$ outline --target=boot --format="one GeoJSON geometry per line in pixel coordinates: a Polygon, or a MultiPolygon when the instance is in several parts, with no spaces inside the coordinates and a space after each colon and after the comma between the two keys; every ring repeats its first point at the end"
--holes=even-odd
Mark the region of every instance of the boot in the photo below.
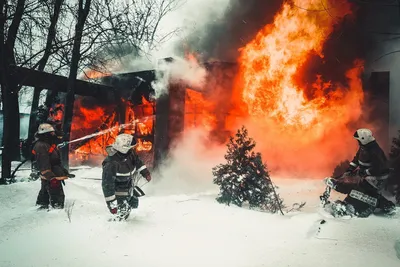
{"type": "Polygon", "coordinates": [[[395,204],[391,203],[393,202],[388,202],[390,203],[387,203],[381,208],[382,212],[386,215],[394,215],[396,212],[396,208],[395,204]]]}
{"type": "Polygon", "coordinates": [[[392,202],[386,199],[385,197],[381,196],[379,199],[378,207],[377,208],[379,209],[379,213],[378,211],[377,214],[390,215],[394,215],[396,212],[396,205],[392,202]]]}
{"type": "Polygon", "coordinates": [[[118,205],[118,208],[117,217],[119,221],[128,219],[129,216],[131,211],[131,207],[127,200],[123,200],[121,204],[118,205]]]}
{"type": "Polygon", "coordinates": [[[139,199],[137,197],[133,196],[132,196],[129,201],[129,204],[132,209],[134,209],[138,208],[139,203],[139,199]]]}

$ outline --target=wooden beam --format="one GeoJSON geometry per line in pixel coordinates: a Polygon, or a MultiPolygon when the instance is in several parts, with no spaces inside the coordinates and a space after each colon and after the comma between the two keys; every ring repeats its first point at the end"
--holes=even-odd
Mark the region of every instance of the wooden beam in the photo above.
{"type": "MultiPolygon", "coordinates": [[[[10,66],[10,71],[11,77],[21,85],[44,88],[45,89],[52,90],[60,92],[66,92],[67,86],[67,77],[39,71],[17,66],[10,66]]],[[[114,96],[115,89],[111,86],[99,84],[91,83],[86,81],[80,80],[76,80],[76,87],[75,94],[83,96],[91,96],[97,98],[106,98],[114,96]]]]}

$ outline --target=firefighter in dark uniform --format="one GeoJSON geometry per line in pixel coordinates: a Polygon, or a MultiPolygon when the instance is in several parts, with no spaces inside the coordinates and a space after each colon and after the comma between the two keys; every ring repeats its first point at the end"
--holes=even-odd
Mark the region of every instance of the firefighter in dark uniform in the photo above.
{"type": "Polygon", "coordinates": [[[58,139],[53,126],[47,123],[39,124],[38,130],[35,136],[37,139],[33,148],[32,153],[35,157],[37,168],[40,173],[41,183],[41,188],[38,195],[36,205],[43,209],[47,209],[50,204],[52,208],[64,208],[65,194],[64,196],[63,186],[64,180],[68,178],[69,174],[67,170],[62,165],[59,151],[56,144],[58,139]]]}
{"type": "MultiPolygon", "coordinates": [[[[57,138],[54,139],[57,146],[59,144],[63,141],[63,135],[62,126],[60,121],[51,121],[49,120],[45,122],[44,123],[52,125],[53,129],[55,130],[55,134],[57,138]]],[[[40,173],[38,169],[35,157],[35,155],[32,155],[31,164],[31,169],[32,171],[30,175],[30,179],[32,180],[36,180],[40,178],[40,173]]],[[[38,137],[37,132],[34,137],[35,138],[31,146],[34,147],[36,142],[38,141],[38,137]]],[[[71,176],[75,176],[73,175],[71,174],[71,176]]]]}
{"type": "Polygon", "coordinates": [[[348,215],[360,217],[367,217],[377,210],[389,215],[395,211],[395,204],[387,199],[382,194],[386,187],[389,176],[389,163],[383,151],[376,141],[370,129],[359,129],[354,133],[354,137],[358,142],[359,148],[348,169],[342,177],[337,179],[331,178],[326,179],[326,184],[336,191],[347,195],[344,201],[337,201],[331,205],[333,213],[340,215],[348,215]],[[348,178],[358,176],[358,182],[348,182],[348,178]]]}
{"type": "MultiPolygon", "coordinates": [[[[137,196],[132,193],[134,186],[133,181],[135,173],[138,173],[148,181],[152,179],[149,171],[146,166],[136,153],[134,149],[137,145],[136,139],[131,134],[121,134],[116,137],[115,141],[111,146],[107,147],[107,151],[108,155],[103,162],[102,183],[102,188],[106,203],[109,210],[112,214],[117,215],[121,212],[121,209],[125,209],[128,204],[129,210],[137,208],[139,204],[139,200],[137,196]]],[[[121,216],[129,216],[129,214],[122,214],[121,216]]]]}

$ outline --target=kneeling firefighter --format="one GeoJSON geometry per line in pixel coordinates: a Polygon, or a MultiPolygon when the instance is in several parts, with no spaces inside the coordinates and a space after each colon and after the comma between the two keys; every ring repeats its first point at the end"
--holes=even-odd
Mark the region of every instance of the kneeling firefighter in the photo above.
{"type": "Polygon", "coordinates": [[[388,161],[383,151],[376,141],[370,129],[358,129],[353,136],[358,142],[359,148],[349,167],[340,179],[330,178],[326,179],[326,185],[336,191],[347,195],[343,201],[338,201],[330,204],[331,212],[336,216],[350,215],[360,217],[367,217],[375,211],[379,211],[385,214],[392,214],[395,210],[395,204],[383,196],[389,176],[390,169],[388,161]],[[355,180],[358,175],[358,181],[353,182],[350,180],[355,180]]]}
{"type": "Polygon", "coordinates": [[[47,209],[50,205],[54,208],[64,208],[65,197],[63,187],[64,180],[70,176],[69,172],[62,166],[60,154],[57,146],[58,138],[52,125],[47,123],[39,124],[38,130],[35,136],[37,139],[34,145],[32,152],[35,158],[37,167],[41,178],[41,188],[38,195],[36,203],[40,208],[47,209]]]}
{"type": "Polygon", "coordinates": [[[108,155],[102,164],[103,168],[102,179],[102,188],[106,203],[109,210],[112,214],[127,218],[131,209],[134,209],[138,207],[139,203],[138,195],[136,195],[135,187],[133,178],[136,173],[140,173],[148,182],[152,179],[149,171],[134,149],[138,145],[136,140],[131,134],[121,134],[116,137],[115,142],[106,148],[108,155]]]}

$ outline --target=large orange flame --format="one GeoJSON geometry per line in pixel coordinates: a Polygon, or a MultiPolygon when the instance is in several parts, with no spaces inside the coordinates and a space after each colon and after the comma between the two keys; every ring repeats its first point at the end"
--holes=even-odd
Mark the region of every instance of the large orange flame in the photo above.
{"type": "Polygon", "coordinates": [[[283,174],[316,175],[329,175],[331,171],[340,160],[350,157],[354,151],[356,143],[351,139],[351,132],[346,125],[358,119],[361,113],[361,103],[363,96],[361,81],[359,77],[362,70],[362,62],[356,62],[354,69],[349,70],[346,76],[349,81],[349,88],[329,82],[324,82],[321,76],[317,76],[316,82],[311,86],[307,86],[300,81],[297,76],[312,55],[316,54],[323,58],[323,45],[333,30],[334,25],[350,12],[350,6],[345,3],[331,3],[327,0],[300,0],[293,2],[285,2],[272,23],[263,28],[251,42],[241,49],[241,55],[239,59],[240,73],[238,78],[236,98],[239,97],[244,102],[251,120],[248,124],[263,153],[271,168],[283,174]],[[306,93],[312,92],[312,97],[307,98],[306,93]],[[310,10],[320,10],[312,13],[310,10]]]}

